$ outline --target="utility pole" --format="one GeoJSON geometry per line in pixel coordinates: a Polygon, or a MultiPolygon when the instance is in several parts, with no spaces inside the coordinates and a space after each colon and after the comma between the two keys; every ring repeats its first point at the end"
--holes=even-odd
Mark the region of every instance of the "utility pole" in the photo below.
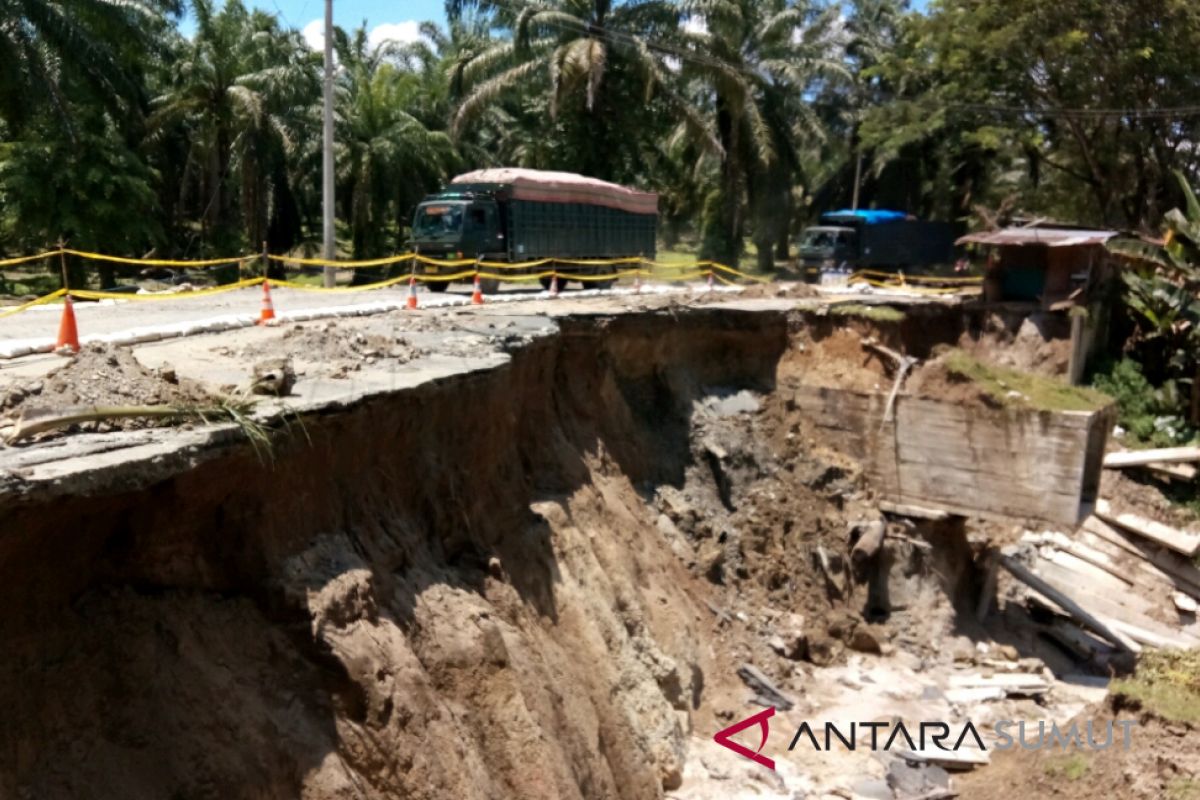
{"type": "Polygon", "coordinates": [[[859,206],[862,177],[863,157],[860,146],[856,148],[857,153],[856,158],[856,166],[853,191],[852,206],[852,210],[857,211],[859,206]]]}
{"type": "MultiPolygon", "coordinates": [[[[333,78],[334,74],[333,55],[333,0],[325,0],[324,39],[323,123],[323,166],[322,170],[323,186],[323,259],[332,260],[336,257],[336,246],[334,216],[334,165],[333,78]]],[[[324,269],[324,286],[330,288],[335,285],[336,269],[327,265],[324,269]]]]}

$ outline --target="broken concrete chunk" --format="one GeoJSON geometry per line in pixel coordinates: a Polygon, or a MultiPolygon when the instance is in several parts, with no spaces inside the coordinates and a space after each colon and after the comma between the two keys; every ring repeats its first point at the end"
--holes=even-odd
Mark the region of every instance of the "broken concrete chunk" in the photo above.
{"type": "Polygon", "coordinates": [[[1196,614],[1198,606],[1197,601],[1193,598],[1186,594],[1181,592],[1174,593],[1173,599],[1175,607],[1180,613],[1187,614],[1196,614]]]}
{"type": "Polygon", "coordinates": [[[261,395],[278,396],[286,396],[290,394],[296,382],[296,374],[290,358],[276,358],[258,362],[253,367],[252,379],[250,387],[252,393],[261,395]]]}

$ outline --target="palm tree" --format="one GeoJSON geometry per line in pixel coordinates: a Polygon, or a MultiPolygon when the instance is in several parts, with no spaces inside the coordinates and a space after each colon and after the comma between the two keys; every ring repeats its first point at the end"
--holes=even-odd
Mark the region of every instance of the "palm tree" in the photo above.
{"type": "Polygon", "coordinates": [[[348,197],[355,258],[376,257],[399,248],[403,242],[387,239],[388,223],[403,221],[425,193],[443,184],[458,161],[451,138],[443,131],[431,130],[413,113],[429,102],[430,85],[419,73],[402,68],[413,51],[386,42],[371,48],[364,26],[349,36],[338,30],[335,41],[340,61],[335,112],[336,153],[343,198],[348,197]]]}
{"type": "Polygon", "coordinates": [[[684,75],[697,79],[708,89],[722,154],[718,193],[707,215],[702,255],[734,265],[739,259],[746,226],[746,195],[750,195],[761,269],[773,267],[773,248],[786,231],[793,181],[802,160],[795,143],[824,135],[821,124],[808,99],[825,78],[847,76],[837,32],[838,7],[821,10],[806,0],[693,0],[682,5],[692,21],[678,35],[687,52],[682,67],[684,75]]]}
{"type": "Polygon", "coordinates": [[[14,134],[20,131],[42,107],[51,107],[73,136],[72,116],[65,82],[71,79],[81,81],[92,92],[90,99],[107,108],[118,119],[141,115],[144,96],[138,69],[167,27],[166,13],[179,13],[182,5],[176,0],[0,0],[0,118],[14,134]]]}
{"type": "Polygon", "coordinates": [[[212,0],[193,0],[197,27],[193,40],[178,43],[179,54],[172,67],[169,86],[157,100],[152,122],[160,133],[176,125],[186,131],[189,147],[183,190],[195,189],[206,243],[221,249],[258,245],[277,224],[278,217],[294,205],[286,163],[301,129],[308,124],[305,112],[319,92],[317,56],[308,50],[297,32],[281,30],[275,18],[262,12],[249,12],[239,0],[229,0],[219,12],[214,12],[212,0]],[[239,229],[234,200],[240,194],[245,230],[239,229]]]}
{"type": "MultiPolygon", "coordinates": [[[[529,134],[514,150],[528,166],[567,168],[612,180],[628,179],[626,164],[639,161],[638,154],[652,145],[657,133],[654,125],[634,124],[636,116],[650,107],[688,121],[697,132],[705,127],[695,107],[678,93],[675,77],[667,66],[667,54],[653,43],[667,39],[679,24],[680,12],[669,0],[647,0],[617,5],[609,0],[555,0],[551,2],[480,0],[472,5],[512,31],[511,37],[463,49],[451,73],[451,84],[460,99],[451,121],[451,132],[458,141],[482,125],[494,129],[505,124],[529,134]]],[[[451,18],[455,20],[456,4],[450,3],[451,18]]]]}

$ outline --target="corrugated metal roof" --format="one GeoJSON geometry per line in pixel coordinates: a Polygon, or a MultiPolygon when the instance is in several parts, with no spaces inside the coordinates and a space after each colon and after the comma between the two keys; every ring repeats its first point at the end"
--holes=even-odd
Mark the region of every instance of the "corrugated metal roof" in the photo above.
{"type": "Polygon", "coordinates": [[[1037,245],[1051,247],[1068,247],[1094,245],[1102,245],[1119,234],[1115,231],[1050,228],[1024,227],[1020,228],[1008,228],[997,231],[972,233],[960,238],[955,244],[974,244],[1004,246],[1037,245]]]}

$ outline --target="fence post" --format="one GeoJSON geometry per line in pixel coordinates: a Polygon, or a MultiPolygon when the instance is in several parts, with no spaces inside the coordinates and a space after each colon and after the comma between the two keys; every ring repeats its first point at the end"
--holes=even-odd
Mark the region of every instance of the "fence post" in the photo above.
{"type": "Polygon", "coordinates": [[[62,288],[69,291],[69,282],[68,273],[65,250],[65,241],[60,237],[58,244],[60,259],[61,278],[62,282],[62,288]]]}
{"type": "Polygon", "coordinates": [[[262,275],[264,279],[268,277],[269,266],[268,247],[267,243],[264,239],[262,243],[261,259],[262,269],[262,275]]]}

